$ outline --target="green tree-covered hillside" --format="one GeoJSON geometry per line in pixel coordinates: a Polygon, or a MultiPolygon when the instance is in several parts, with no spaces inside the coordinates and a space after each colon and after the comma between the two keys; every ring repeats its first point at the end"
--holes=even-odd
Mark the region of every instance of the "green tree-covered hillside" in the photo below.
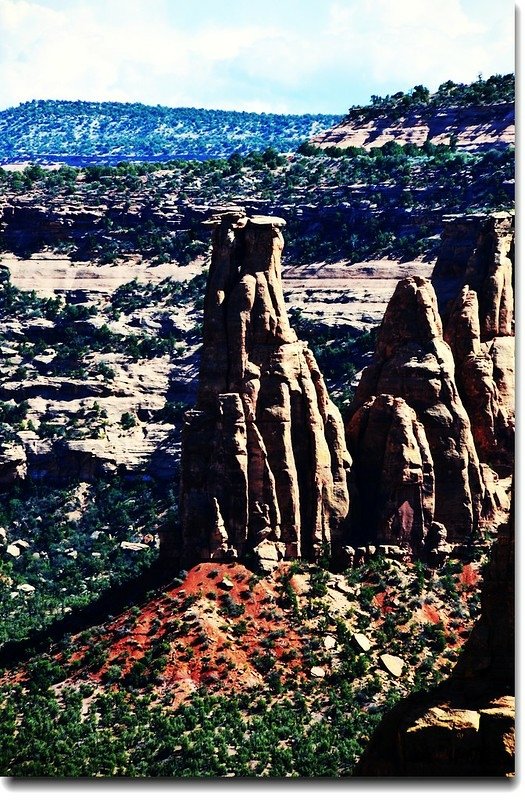
{"type": "Polygon", "coordinates": [[[0,161],[17,160],[63,160],[76,159],[76,163],[91,159],[101,160],[183,158],[200,159],[226,157],[236,151],[243,153],[272,146],[282,152],[292,151],[304,140],[338,122],[341,118],[336,115],[286,115],[189,108],[173,108],[132,103],[35,100],[0,112],[0,161]]]}

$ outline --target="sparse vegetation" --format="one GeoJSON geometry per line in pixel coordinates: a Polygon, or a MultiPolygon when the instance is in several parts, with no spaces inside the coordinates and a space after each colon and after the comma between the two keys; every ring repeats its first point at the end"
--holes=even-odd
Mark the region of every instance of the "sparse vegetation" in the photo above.
{"type": "MultiPolygon", "coordinates": [[[[445,615],[455,613],[438,574],[377,558],[347,573],[347,583],[355,588],[355,598],[349,601],[347,612],[328,610],[326,588],[334,579],[327,571],[294,563],[275,586],[285,591],[296,573],[307,578],[315,596],[293,594],[293,604],[282,603],[278,621],[273,613],[263,621],[254,619],[251,603],[263,602],[276,611],[266,578],[253,582],[250,572],[229,570],[226,566],[183,573],[168,592],[149,592],[147,606],[134,606],[106,625],[96,627],[61,642],[56,654],[35,657],[27,666],[28,693],[5,674],[1,682],[2,768],[5,775],[193,776],[337,777],[351,775],[365,744],[384,712],[412,688],[427,688],[449,672],[459,652],[458,636],[445,633],[448,622],[424,622],[407,611],[406,600],[418,580],[425,597],[439,597],[445,615]],[[173,703],[173,669],[185,669],[200,679],[200,689],[181,703],[173,703]],[[378,653],[397,653],[408,664],[401,680],[394,680],[378,665],[378,653]],[[226,610],[225,623],[234,638],[218,640],[210,627],[214,606],[226,610]],[[245,662],[260,676],[260,685],[231,691],[231,683],[243,678],[245,662]],[[373,648],[364,654],[351,636],[361,619],[373,648]],[[205,588],[223,580],[225,574],[236,582],[230,592],[210,597],[205,588]],[[234,599],[252,583],[246,607],[234,599]],[[185,591],[183,581],[197,582],[203,592],[185,591]],[[324,678],[311,679],[310,670],[315,667],[327,673],[324,678]],[[314,615],[300,613],[312,601],[318,604],[314,615]],[[141,655],[129,657],[141,640],[141,655]],[[82,714],[80,698],[90,698],[82,714]],[[68,688],[57,686],[69,675],[68,688]],[[327,633],[335,643],[325,647],[327,633]]],[[[463,599],[461,625],[471,626],[467,598],[463,599]]]]}
{"type": "MultiPolygon", "coordinates": [[[[336,123],[341,117],[337,115],[285,115],[188,108],[173,108],[132,103],[36,100],[0,112],[0,133],[9,132],[9,136],[1,136],[0,160],[48,157],[75,164],[83,158],[98,157],[109,163],[125,159],[164,160],[169,158],[202,159],[232,157],[232,170],[236,169],[236,156],[256,150],[267,153],[264,163],[275,163],[274,153],[292,150],[305,138],[336,123]]],[[[69,166],[64,166],[60,175],[55,176],[55,185],[75,186],[69,166]]],[[[96,181],[106,178],[105,166],[97,164],[89,167],[89,180],[96,181]]],[[[134,178],[133,163],[124,164],[126,177],[134,178]]],[[[35,163],[28,177],[39,178],[41,168],[35,163]]]]}
{"type": "Polygon", "coordinates": [[[110,587],[116,587],[141,574],[157,557],[154,546],[142,551],[129,553],[119,547],[122,540],[135,540],[142,534],[154,531],[160,517],[169,511],[172,516],[177,507],[177,496],[171,489],[151,481],[145,483],[139,479],[123,481],[117,477],[94,482],[85,496],[75,483],[63,488],[54,488],[35,481],[9,490],[9,495],[0,495],[0,526],[5,529],[9,541],[23,539],[29,546],[16,558],[0,554],[2,578],[0,582],[0,600],[2,611],[0,626],[0,642],[22,638],[29,633],[43,628],[69,611],[85,607],[110,587]],[[29,596],[15,589],[23,583],[36,588],[29,596]]]}
{"type": "MultiPolygon", "coordinates": [[[[0,493],[0,703],[1,771],[7,776],[349,777],[381,715],[405,694],[434,685],[449,674],[480,610],[480,575],[487,547],[482,543],[438,571],[421,562],[402,564],[377,556],[337,577],[328,571],[328,552],[316,567],[296,560],[270,576],[252,573],[241,564],[198,565],[145,594],[141,582],[153,573],[159,535],[179,535],[177,477],[161,480],[143,469],[108,471],[81,482],[65,473],[49,484],[35,470],[0,493]],[[380,665],[381,654],[400,656],[404,665],[399,679],[380,665]]],[[[209,237],[200,224],[205,206],[246,197],[257,211],[288,215],[285,258],[288,265],[389,256],[401,259],[432,258],[443,212],[505,208],[512,204],[513,149],[458,153],[454,143],[420,148],[389,143],[371,152],[358,148],[320,150],[307,143],[285,156],[278,149],[292,150],[324,121],[318,118],[297,119],[178,110],[182,134],[210,124],[216,127],[205,148],[181,153],[177,136],[160,131],[173,121],[172,110],[129,105],[123,118],[120,104],[24,103],[15,126],[16,109],[0,113],[13,132],[0,157],[22,158],[27,119],[42,121],[39,153],[66,147],[67,130],[58,123],[78,114],[77,135],[104,113],[106,134],[96,142],[80,135],[84,156],[93,145],[107,151],[118,135],[125,155],[135,155],[135,134],[142,136],[144,158],[163,157],[162,162],[103,164],[47,170],[37,163],[13,172],[0,169],[0,192],[9,206],[23,194],[30,208],[53,202],[57,220],[51,227],[32,225],[23,233],[4,225],[0,248],[27,257],[43,248],[105,264],[140,256],[152,266],[172,262],[205,266],[209,237]],[[69,225],[68,208],[87,208],[85,226],[69,225]],[[212,155],[214,160],[163,160],[169,156],[212,155]],[[251,136],[240,138],[247,121],[255,124],[251,136]]],[[[202,330],[200,318],[206,281],[205,269],[190,281],[126,282],[99,304],[44,297],[15,288],[4,269],[0,270],[0,310],[3,382],[0,406],[0,448],[7,450],[28,438],[57,461],[69,441],[107,438],[109,427],[123,444],[139,439],[150,423],[158,423],[175,453],[188,398],[172,375],[180,359],[190,377],[202,330]],[[156,358],[169,365],[160,403],[103,405],[109,383],[151,364],[156,358]],[[63,381],[72,396],[55,407],[46,395],[36,403],[30,389],[43,377],[63,381]],[[76,397],[87,381],[95,396],[76,397]],[[21,320],[28,335],[15,333],[21,320]]],[[[290,319],[300,338],[308,341],[335,400],[344,408],[352,397],[352,382],[374,348],[375,334],[312,322],[294,308],[290,319]]],[[[432,96],[423,85],[350,111],[352,119],[458,104],[490,103],[514,96],[509,75],[465,86],[447,82],[432,96]]]]}
{"type": "Polygon", "coordinates": [[[369,106],[352,106],[346,119],[352,120],[366,121],[380,114],[396,119],[412,111],[423,111],[454,107],[483,106],[504,102],[514,102],[515,94],[515,74],[496,74],[484,80],[480,74],[475,82],[469,84],[457,83],[451,80],[443,82],[438,88],[436,92],[431,94],[428,88],[418,84],[406,93],[401,91],[384,97],[372,95],[369,106]]]}

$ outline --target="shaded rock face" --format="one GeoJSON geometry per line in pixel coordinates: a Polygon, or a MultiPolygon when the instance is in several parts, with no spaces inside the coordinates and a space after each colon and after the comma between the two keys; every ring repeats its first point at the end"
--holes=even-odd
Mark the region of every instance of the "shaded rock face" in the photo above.
{"type": "Polygon", "coordinates": [[[513,695],[491,695],[479,698],[467,707],[462,707],[463,697],[455,691],[450,698],[442,692],[432,698],[437,705],[414,704],[404,703],[386,718],[373,737],[372,745],[365,753],[355,773],[359,777],[512,777],[514,773],[515,729],[515,704],[513,695]]]}
{"type": "MultiPolygon", "coordinates": [[[[422,427],[425,439],[420,435],[418,447],[413,444],[401,451],[403,469],[419,472],[420,495],[413,493],[408,514],[423,521],[419,527],[424,537],[433,519],[446,527],[448,542],[461,542],[469,539],[477,526],[484,498],[484,487],[469,420],[458,393],[454,378],[454,364],[451,351],[443,338],[441,321],[434,292],[429,282],[421,277],[401,280],[388,306],[379,333],[373,363],[364,370],[347,423],[350,449],[354,462],[355,481],[359,485],[365,483],[370,457],[364,444],[355,433],[365,412],[361,410],[374,397],[385,395],[404,400],[422,427]],[[422,446],[425,440],[429,449],[422,446]]],[[[383,464],[373,472],[380,481],[385,480],[390,467],[383,464]]],[[[368,523],[366,535],[375,534],[368,523]]],[[[401,430],[399,416],[395,425],[401,430]]],[[[380,515],[389,514],[386,508],[380,515]]]]}
{"type": "Polygon", "coordinates": [[[10,444],[0,448],[0,486],[10,485],[16,481],[24,479],[27,475],[27,458],[24,448],[16,444],[10,444]]]}
{"type": "Polygon", "coordinates": [[[514,307],[513,286],[514,216],[503,213],[482,217],[452,218],[445,227],[441,251],[432,276],[445,321],[444,335],[451,348],[455,363],[458,389],[470,418],[476,447],[481,458],[502,474],[508,474],[512,468],[514,457],[514,307]]]}
{"type": "Polygon", "coordinates": [[[455,676],[465,683],[479,683],[497,687],[499,691],[507,694],[514,691],[515,669],[515,571],[516,567],[515,554],[514,485],[513,489],[509,519],[499,526],[497,539],[492,548],[490,560],[485,570],[481,598],[481,615],[472,632],[455,669],[455,676]]]}
{"type": "Polygon", "coordinates": [[[440,252],[433,271],[432,282],[445,323],[448,317],[447,304],[456,298],[463,286],[468,286],[477,293],[479,301],[480,335],[483,341],[496,336],[511,336],[514,332],[513,268],[514,254],[514,215],[506,212],[496,212],[489,215],[479,214],[445,217],[440,252]]]}
{"type": "Polygon", "coordinates": [[[242,558],[253,554],[262,562],[302,556],[316,560],[326,548],[335,553],[341,545],[339,529],[349,509],[347,474],[350,464],[341,416],[329,397],[316,361],[305,343],[298,341],[286,314],[280,276],[283,219],[267,217],[246,217],[240,208],[219,213],[213,220],[213,252],[204,310],[204,339],[200,371],[197,409],[186,414],[183,432],[181,499],[183,536],[183,560],[188,563],[204,559],[242,558]]]}
{"type": "Polygon", "coordinates": [[[357,769],[357,776],[405,776],[466,776],[512,776],[514,772],[515,732],[514,659],[515,625],[515,563],[514,522],[512,513],[509,522],[500,526],[483,582],[481,601],[481,615],[450,678],[428,693],[409,696],[386,715],[370,741],[357,769]]]}
{"type": "Polygon", "coordinates": [[[354,521],[358,531],[368,526],[377,532],[377,544],[400,545],[420,556],[433,521],[435,480],[433,464],[426,434],[413,409],[401,398],[387,395],[372,398],[357,410],[347,428],[348,445],[359,467],[356,473],[356,486],[359,499],[357,507],[362,516],[354,521]]]}

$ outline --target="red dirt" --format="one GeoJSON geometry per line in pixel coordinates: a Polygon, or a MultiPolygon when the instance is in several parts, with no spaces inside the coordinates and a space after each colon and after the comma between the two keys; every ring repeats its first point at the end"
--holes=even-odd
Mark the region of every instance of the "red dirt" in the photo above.
{"type": "Polygon", "coordinates": [[[480,579],[480,575],[478,570],[471,564],[465,564],[463,567],[460,580],[460,584],[464,587],[476,587],[480,579]]]}
{"type": "Polygon", "coordinates": [[[128,609],[112,621],[96,639],[106,648],[104,667],[93,671],[81,663],[90,647],[80,644],[76,636],[77,646],[67,665],[74,670],[66,682],[71,683],[81,678],[93,682],[105,682],[107,668],[112,665],[119,665],[123,679],[129,674],[134,664],[162,642],[168,643],[169,651],[162,654],[168,663],[156,673],[154,691],[162,694],[169,690],[174,694],[173,704],[178,705],[200,685],[210,686],[215,692],[224,689],[241,691],[264,682],[264,676],[254,667],[253,658],[258,654],[271,653],[283,678],[301,674],[302,636],[291,628],[275,601],[280,597],[275,581],[279,574],[253,582],[253,574],[240,564],[203,563],[193,568],[180,586],[170,588],[162,595],[144,605],[135,619],[128,609]],[[231,600],[236,616],[227,613],[223,599],[229,596],[231,600]],[[263,646],[262,640],[280,630],[286,633],[263,646]],[[220,585],[225,577],[234,585],[230,590],[220,585]],[[286,655],[293,649],[297,654],[286,655]]]}
{"type": "Polygon", "coordinates": [[[433,624],[437,624],[442,621],[439,611],[429,604],[423,604],[422,611],[424,618],[433,624]]]}
{"type": "Polygon", "coordinates": [[[375,595],[372,602],[380,609],[384,615],[392,613],[395,609],[395,606],[393,604],[394,599],[389,591],[383,591],[385,592],[380,592],[375,595]]]}

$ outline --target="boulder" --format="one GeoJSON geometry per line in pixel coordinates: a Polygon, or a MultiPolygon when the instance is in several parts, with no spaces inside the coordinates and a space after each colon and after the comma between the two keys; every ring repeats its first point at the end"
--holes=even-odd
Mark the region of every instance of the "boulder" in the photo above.
{"type": "Polygon", "coordinates": [[[400,677],[405,667],[405,662],[400,657],[388,654],[381,654],[379,659],[383,667],[394,677],[400,677]]]}
{"type": "Polygon", "coordinates": [[[365,634],[359,633],[353,633],[353,640],[362,651],[366,653],[371,649],[372,645],[371,641],[365,634]]]}
{"type": "Polygon", "coordinates": [[[325,677],[326,673],[324,668],[319,666],[313,666],[310,671],[311,678],[312,677],[317,678],[321,678],[325,677]]]}
{"type": "Polygon", "coordinates": [[[25,594],[33,594],[36,590],[34,586],[28,583],[24,583],[17,586],[17,589],[25,594]]]}
{"type": "Polygon", "coordinates": [[[147,544],[127,541],[122,541],[120,544],[120,548],[126,551],[137,552],[149,549],[147,544]]]}

